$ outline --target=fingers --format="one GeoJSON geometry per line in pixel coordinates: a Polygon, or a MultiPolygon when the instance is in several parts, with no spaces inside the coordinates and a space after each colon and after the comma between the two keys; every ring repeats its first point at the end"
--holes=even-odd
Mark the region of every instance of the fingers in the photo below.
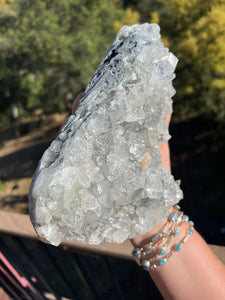
{"type": "MultiPolygon", "coordinates": [[[[138,236],[136,236],[130,240],[134,247],[141,247],[150,241],[155,234],[159,232],[159,231],[163,226],[165,221],[162,222],[158,223],[157,223],[156,227],[144,235],[138,236]]],[[[161,163],[164,168],[166,168],[169,173],[171,173],[170,158],[170,154],[168,142],[167,142],[160,146],[161,159],[161,163]]],[[[169,116],[166,116],[166,121],[168,128],[171,119],[171,115],[167,115],[169,116]]],[[[172,209],[171,207],[170,212],[172,209]]]]}
{"type": "Polygon", "coordinates": [[[79,102],[82,98],[84,94],[83,92],[79,94],[74,101],[72,105],[72,114],[74,114],[78,106],[79,102]]]}
{"type": "Polygon", "coordinates": [[[169,126],[169,124],[171,119],[171,115],[172,114],[166,116],[166,121],[168,128],[169,126]]]}
{"type": "MultiPolygon", "coordinates": [[[[164,143],[166,144],[161,145],[160,149],[161,157],[161,163],[164,168],[166,168],[169,173],[171,173],[171,169],[170,156],[170,152],[168,142],[164,143]]],[[[171,118],[171,114],[166,116],[166,121],[168,128],[169,126],[169,125],[171,118]]]]}
{"type": "Polygon", "coordinates": [[[164,168],[166,168],[169,173],[171,173],[170,155],[170,152],[168,142],[164,143],[166,144],[161,145],[160,149],[161,157],[161,163],[164,168]]]}

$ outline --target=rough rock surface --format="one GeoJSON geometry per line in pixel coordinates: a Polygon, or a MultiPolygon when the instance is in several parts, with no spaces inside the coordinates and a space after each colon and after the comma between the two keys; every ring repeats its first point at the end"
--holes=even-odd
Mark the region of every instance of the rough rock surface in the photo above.
{"type": "Polygon", "coordinates": [[[62,131],[45,152],[36,171],[31,185],[29,197],[30,217],[39,237],[57,246],[63,237],[70,239],[74,238],[86,243],[97,244],[103,241],[120,243],[127,239],[145,233],[154,227],[157,221],[163,220],[167,215],[168,209],[182,198],[182,192],[179,187],[179,183],[161,166],[160,145],[164,143],[170,138],[164,117],[172,112],[172,102],[171,97],[176,93],[171,83],[175,76],[174,72],[178,59],[164,47],[160,39],[159,26],[155,24],[143,24],[141,25],[125,26],[119,31],[113,44],[86,89],[75,115],[71,116],[62,131]]]}

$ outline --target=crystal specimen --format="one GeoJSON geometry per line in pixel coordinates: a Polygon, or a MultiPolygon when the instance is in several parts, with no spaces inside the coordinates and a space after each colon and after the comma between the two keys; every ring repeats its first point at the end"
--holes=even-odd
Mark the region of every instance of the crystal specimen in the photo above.
{"type": "Polygon", "coordinates": [[[129,238],[146,233],[167,216],[169,208],[180,200],[182,195],[179,185],[161,164],[160,146],[170,138],[164,117],[172,112],[172,102],[171,98],[175,93],[172,83],[175,69],[178,59],[161,43],[158,24],[145,24],[140,25],[125,26],[119,31],[114,42],[87,87],[75,114],[71,116],[62,131],[45,152],[36,171],[31,185],[29,197],[30,217],[36,231],[40,238],[54,245],[58,245],[63,237],[70,239],[75,238],[84,243],[97,244],[103,241],[120,243],[129,238]]]}

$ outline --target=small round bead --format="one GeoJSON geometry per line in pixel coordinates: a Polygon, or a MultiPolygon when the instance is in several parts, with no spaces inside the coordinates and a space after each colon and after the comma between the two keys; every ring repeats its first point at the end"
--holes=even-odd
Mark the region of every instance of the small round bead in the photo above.
{"type": "Polygon", "coordinates": [[[192,228],[188,230],[188,234],[191,235],[193,234],[193,229],[192,228]]]}
{"type": "Polygon", "coordinates": [[[194,226],[194,222],[193,221],[189,221],[189,224],[192,226],[194,226]]]}
{"type": "Polygon", "coordinates": [[[148,271],[150,266],[150,262],[146,260],[145,262],[144,260],[142,265],[144,270],[148,271]]]}
{"type": "Polygon", "coordinates": [[[146,248],[146,250],[148,253],[153,251],[155,248],[154,246],[150,245],[149,244],[146,248]]]}
{"type": "Polygon", "coordinates": [[[132,252],[132,255],[135,256],[140,256],[141,254],[141,250],[138,248],[134,248],[132,252]]]}
{"type": "Polygon", "coordinates": [[[161,255],[165,255],[167,252],[168,251],[164,248],[162,248],[160,252],[161,255]]]}
{"type": "Polygon", "coordinates": [[[163,237],[166,237],[170,235],[171,234],[171,230],[164,230],[162,234],[163,234],[163,237]]]}
{"type": "Polygon", "coordinates": [[[180,232],[177,228],[174,232],[174,235],[177,236],[181,233],[180,232]]]}
{"type": "Polygon", "coordinates": [[[186,215],[184,215],[183,218],[184,221],[187,222],[189,221],[189,217],[186,215]]]}
{"type": "Polygon", "coordinates": [[[173,222],[175,222],[177,220],[177,216],[178,218],[177,212],[173,212],[169,217],[169,220],[173,222]]]}
{"type": "Polygon", "coordinates": [[[167,237],[169,235],[169,231],[168,230],[164,230],[162,233],[163,237],[167,237]]]}
{"type": "Polygon", "coordinates": [[[182,221],[182,217],[180,216],[178,216],[177,221],[177,223],[180,223],[182,221]]]}
{"type": "Polygon", "coordinates": [[[177,251],[177,252],[181,250],[183,246],[181,243],[178,243],[175,247],[175,251],[177,251]]]}
{"type": "Polygon", "coordinates": [[[179,205],[175,205],[174,208],[178,208],[176,209],[180,210],[180,206],[179,205]]]}
{"type": "Polygon", "coordinates": [[[158,266],[163,266],[165,264],[166,260],[165,259],[161,259],[157,262],[158,266]]]}

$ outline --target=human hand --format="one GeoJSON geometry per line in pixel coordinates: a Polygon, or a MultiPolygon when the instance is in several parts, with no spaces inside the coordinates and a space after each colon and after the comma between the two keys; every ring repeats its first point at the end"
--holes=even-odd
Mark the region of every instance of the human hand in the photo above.
{"type": "MultiPolygon", "coordinates": [[[[156,227],[152,230],[146,233],[145,235],[137,236],[131,239],[132,244],[135,246],[140,246],[145,243],[149,240],[157,233],[158,233],[160,229],[166,221],[165,219],[165,221],[157,223],[156,227]]],[[[168,172],[171,173],[170,156],[170,154],[168,142],[167,142],[160,146],[161,160],[162,166],[167,169],[168,172]]],[[[79,104],[79,102],[82,98],[84,94],[85,93],[80,93],[76,98],[73,103],[72,106],[72,114],[74,114],[79,104]]],[[[168,128],[171,119],[171,115],[166,116],[166,121],[168,128]]],[[[65,126],[68,119],[67,117],[60,128],[60,132],[64,126],[65,126]]],[[[169,211],[170,212],[174,211],[172,207],[169,211]]]]}
{"type": "MultiPolygon", "coordinates": [[[[168,172],[171,173],[170,158],[170,154],[168,142],[167,142],[161,146],[160,149],[162,166],[167,169],[168,172]]],[[[82,98],[84,94],[85,93],[80,93],[76,98],[73,103],[72,106],[72,114],[74,114],[79,104],[79,102],[82,98]]],[[[168,115],[166,118],[166,122],[168,127],[171,119],[171,115],[168,115]]],[[[69,118],[66,118],[60,128],[60,132],[65,125],[68,119],[69,118]]]]}
{"type": "MultiPolygon", "coordinates": [[[[155,234],[159,232],[159,231],[167,220],[162,221],[164,222],[158,222],[155,228],[148,232],[144,235],[139,236],[135,236],[135,237],[131,239],[131,243],[136,247],[137,246],[141,246],[151,240],[151,239],[155,234]]],[[[160,146],[161,160],[162,166],[167,169],[168,172],[171,173],[170,154],[169,146],[168,142],[167,142],[160,146]]],[[[171,115],[168,115],[166,118],[166,122],[168,127],[171,119],[171,115]]],[[[170,208],[169,212],[173,212],[173,208],[170,208]]]]}

